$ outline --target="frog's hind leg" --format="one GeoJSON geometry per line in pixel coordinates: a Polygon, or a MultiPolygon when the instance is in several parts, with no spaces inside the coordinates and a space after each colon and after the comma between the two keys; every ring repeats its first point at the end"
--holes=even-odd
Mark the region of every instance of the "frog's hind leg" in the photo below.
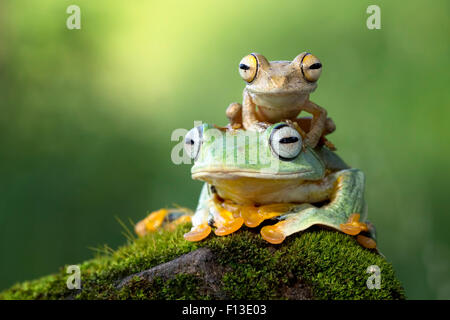
{"type": "Polygon", "coordinates": [[[333,187],[330,191],[330,203],[321,207],[317,207],[310,205],[305,205],[294,212],[291,212],[280,217],[281,221],[271,226],[266,226],[261,229],[261,235],[267,241],[274,244],[278,244],[284,241],[287,236],[306,229],[313,225],[324,225],[341,231],[341,225],[348,223],[351,216],[356,213],[361,214],[365,219],[364,186],[364,176],[362,172],[356,169],[348,169],[332,173],[334,181],[333,187]]]}
{"type": "Polygon", "coordinates": [[[135,230],[136,234],[141,237],[145,235],[156,231],[162,228],[165,228],[169,230],[173,230],[179,225],[191,221],[191,217],[194,213],[189,209],[179,207],[181,208],[172,208],[168,209],[164,208],[150,213],[146,218],[138,222],[135,226],[135,230]]]}
{"type": "MultiPolygon", "coordinates": [[[[303,117],[299,118],[293,119],[293,121],[298,122],[297,123],[303,131],[307,133],[311,130],[311,126],[313,118],[311,117],[303,117]]],[[[323,136],[328,135],[332,133],[336,130],[336,126],[332,118],[327,117],[325,121],[324,128],[322,135],[323,136]]]]}
{"type": "Polygon", "coordinates": [[[192,210],[185,208],[179,208],[175,209],[170,209],[172,210],[166,217],[166,223],[164,226],[167,230],[173,231],[180,225],[186,223],[191,222],[193,214],[192,210]]]}
{"type": "MultiPolygon", "coordinates": [[[[325,136],[326,136],[332,133],[336,130],[336,126],[332,118],[327,117],[325,121],[324,128],[318,143],[319,147],[321,145],[326,145],[331,150],[335,151],[337,149],[336,148],[332,142],[328,140],[325,136]]],[[[300,128],[303,132],[307,133],[311,130],[312,118],[313,117],[300,117],[302,118],[297,118],[293,120],[296,124],[297,123],[300,128]]]]}

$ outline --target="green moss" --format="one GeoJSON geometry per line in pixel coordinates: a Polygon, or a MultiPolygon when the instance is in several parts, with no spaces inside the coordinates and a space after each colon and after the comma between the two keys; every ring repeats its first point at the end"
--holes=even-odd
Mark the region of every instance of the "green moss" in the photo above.
{"type": "Polygon", "coordinates": [[[120,290],[116,289],[117,281],[127,276],[153,267],[201,247],[208,247],[215,253],[218,262],[226,267],[227,272],[223,275],[221,289],[226,297],[233,299],[275,299],[284,297],[282,290],[299,281],[311,289],[313,297],[317,299],[401,299],[405,297],[400,282],[396,279],[392,265],[376,252],[360,247],[352,237],[333,231],[315,229],[289,237],[282,245],[275,246],[263,241],[258,233],[245,229],[226,237],[210,236],[207,240],[197,243],[191,243],[184,240],[182,235],[190,228],[186,225],[180,227],[174,232],[162,231],[143,238],[130,240],[128,244],[115,251],[106,252],[80,265],[82,280],[82,290],[69,290],[66,286],[67,276],[65,267],[55,274],[36,280],[18,284],[0,294],[0,299],[63,299],[67,298],[84,299],[210,299],[199,290],[203,280],[193,275],[180,274],[167,281],[157,277],[150,283],[138,278],[133,279],[130,284],[120,290]],[[369,290],[365,284],[369,275],[366,271],[369,265],[378,265],[381,270],[381,289],[369,290]]]}
{"type": "Polygon", "coordinates": [[[130,284],[122,289],[119,294],[119,298],[124,299],[130,299],[128,298],[139,299],[174,300],[178,299],[189,300],[208,299],[208,297],[201,294],[198,290],[202,283],[200,279],[194,275],[178,274],[172,279],[164,280],[159,277],[156,278],[150,283],[137,277],[132,280],[130,284]]]}

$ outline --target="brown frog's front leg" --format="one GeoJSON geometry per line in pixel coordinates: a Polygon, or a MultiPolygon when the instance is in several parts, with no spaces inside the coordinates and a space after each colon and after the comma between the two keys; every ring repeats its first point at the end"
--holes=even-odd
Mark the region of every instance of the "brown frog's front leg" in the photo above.
{"type": "MultiPolygon", "coordinates": [[[[229,118],[231,126],[235,127],[238,122],[242,120],[242,126],[247,130],[263,131],[268,128],[270,124],[258,118],[257,106],[256,106],[248,92],[244,90],[243,104],[234,103],[229,106],[227,110],[227,117],[229,118]]],[[[311,128],[306,136],[305,143],[312,148],[316,147],[320,139],[326,131],[334,131],[335,127],[330,130],[327,120],[327,111],[321,107],[312,102],[308,99],[302,106],[300,109],[312,114],[313,116],[310,127],[311,128]]],[[[296,118],[287,119],[295,122],[296,118]]]]}
{"type": "Polygon", "coordinates": [[[242,118],[243,126],[246,130],[263,131],[271,125],[268,123],[259,120],[257,115],[256,106],[247,90],[244,90],[243,97],[242,114],[242,118]]]}
{"type": "Polygon", "coordinates": [[[230,125],[232,129],[237,129],[243,126],[242,119],[242,105],[239,103],[231,103],[226,110],[226,115],[229,120],[230,125]]]}
{"type": "Polygon", "coordinates": [[[301,109],[312,114],[313,118],[311,124],[311,130],[307,134],[305,141],[307,145],[313,148],[316,147],[326,128],[327,116],[327,111],[323,108],[319,106],[312,102],[308,99],[304,104],[301,109]]]}

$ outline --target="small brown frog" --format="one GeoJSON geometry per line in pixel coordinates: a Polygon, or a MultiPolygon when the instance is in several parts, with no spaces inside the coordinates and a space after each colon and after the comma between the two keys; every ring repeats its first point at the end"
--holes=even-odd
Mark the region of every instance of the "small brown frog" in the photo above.
{"type": "Polygon", "coordinates": [[[243,104],[233,103],[227,108],[226,113],[232,127],[238,127],[242,126],[247,130],[263,131],[273,123],[289,120],[298,122],[297,116],[303,110],[313,115],[305,141],[307,145],[314,148],[318,143],[321,137],[334,131],[335,127],[334,122],[327,115],[327,111],[309,100],[309,95],[317,88],[317,81],[321,75],[322,65],[318,58],[304,51],[291,61],[269,61],[261,54],[253,53],[246,56],[240,61],[239,68],[240,75],[247,83],[243,93],[243,104]]]}

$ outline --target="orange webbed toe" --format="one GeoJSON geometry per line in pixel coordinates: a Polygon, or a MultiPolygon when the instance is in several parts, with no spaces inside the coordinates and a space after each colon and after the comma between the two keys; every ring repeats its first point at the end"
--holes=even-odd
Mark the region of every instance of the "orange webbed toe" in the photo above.
{"type": "Polygon", "coordinates": [[[184,233],[184,238],[188,241],[194,242],[199,241],[204,239],[209,235],[211,231],[211,227],[207,224],[203,224],[194,228],[189,232],[185,234],[184,233]]]}

